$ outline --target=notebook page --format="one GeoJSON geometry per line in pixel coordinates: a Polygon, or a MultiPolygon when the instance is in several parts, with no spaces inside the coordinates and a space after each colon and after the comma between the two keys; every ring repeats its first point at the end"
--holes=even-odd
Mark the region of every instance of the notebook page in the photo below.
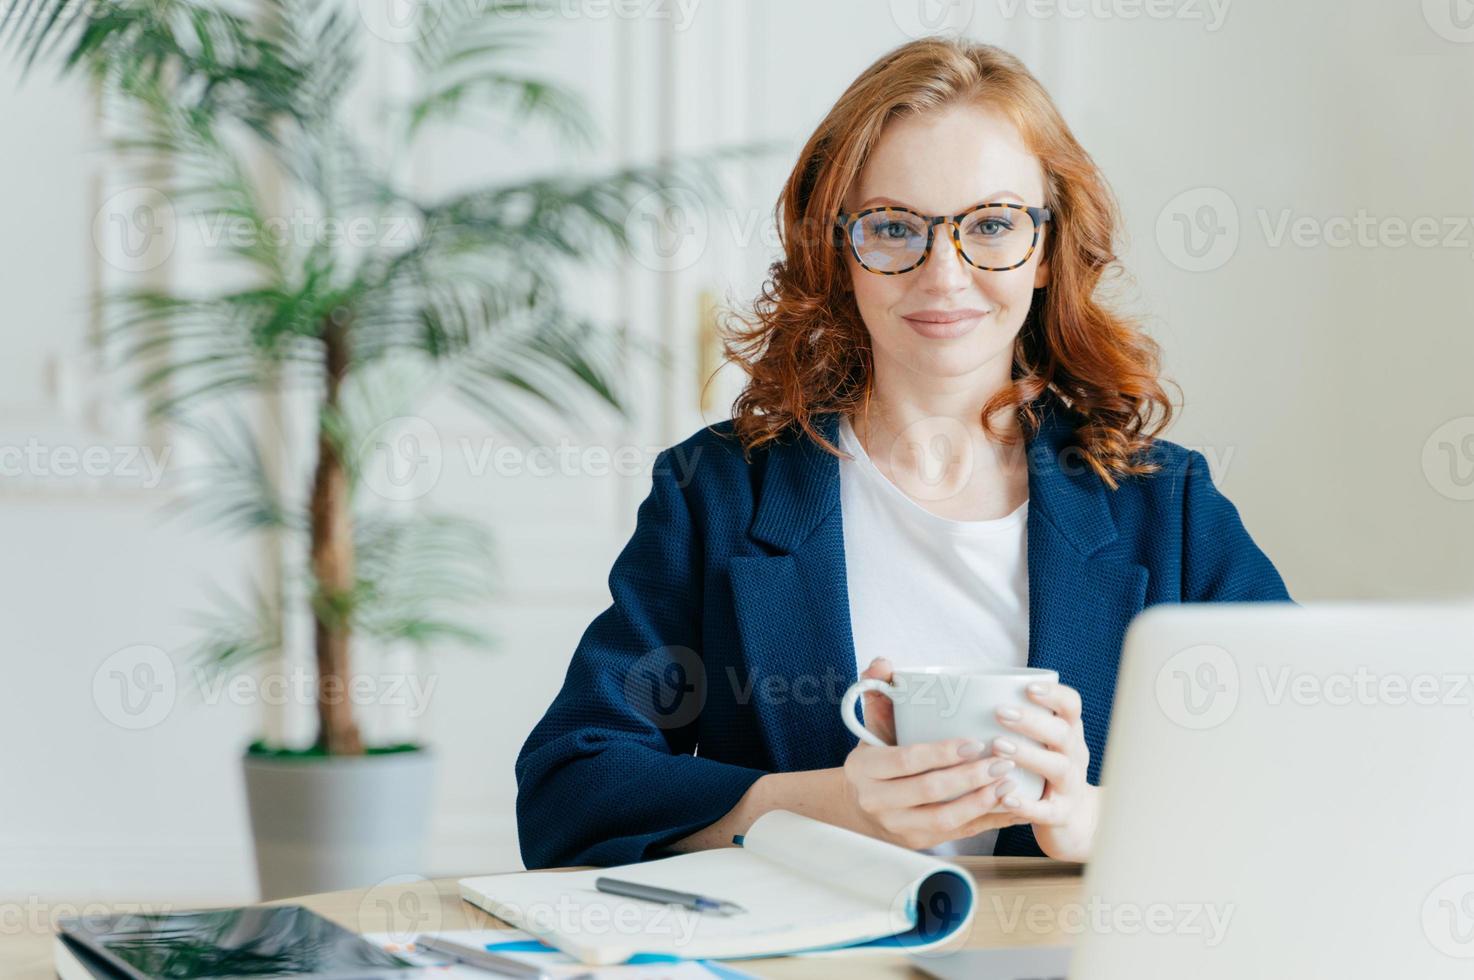
{"type": "Polygon", "coordinates": [[[809,879],[740,848],[718,848],[618,867],[576,872],[520,873],[465,879],[460,882],[463,898],[591,964],[617,963],[642,952],[692,958],[719,958],[770,955],[813,947],[861,942],[906,930],[911,925],[903,910],[889,909],[821,879],[809,879]],[[746,914],[724,917],[597,892],[593,882],[601,875],[720,897],[747,908],[746,914]]]}
{"type": "MultiPolygon", "coordinates": [[[[825,881],[858,897],[865,905],[897,911],[904,921],[911,921],[907,908],[921,900],[922,885],[938,873],[956,874],[965,879],[966,890],[971,891],[971,875],[961,867],[918,852],[784,810],[774,810],[756,819],[744,839],[743,848],[808,879],[825,881]]],[[[960,905],[954,902],[954,914],[961,915],[960,905]]],[[[972,903],[967,901],[969,915],[972,903]]]]}

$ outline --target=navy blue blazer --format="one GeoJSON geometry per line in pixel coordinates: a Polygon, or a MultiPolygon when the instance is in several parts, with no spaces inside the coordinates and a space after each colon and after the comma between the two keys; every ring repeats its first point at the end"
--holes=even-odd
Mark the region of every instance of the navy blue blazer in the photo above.
{"type": "MultiPolygon", "coordinates": [[[[858,675],[849,614],[837,459],[803,436],[756,450],[748,463],[728,421],[699,431],[656,457],[650,492],[638,509],[636,528],[608,575],[612,602],[584,631],[557,696],[522,746],[515,765],[520,850],[527,868],[630,863],[658,856],[665,846],[721,818],[763,773],[839,767],[857,742],[838,717],[838,700],[858,675]]],[[[1214,487],[1203,454],[1159,438],[1152,451],[1162,470],[1109,489],[1070,446],[1081,419],[1050,394],[1040,404],[1044,424],[1028,442],[1029,666],[1052,668],[1082,695],[1091,784],[1098,784],[1123,636],[1132,618],[1146,606],[1164,602],[1291,601],[1279,573],[1247,532],[1234,505],[1214,487]]],[[[995,854],[1039,855],[1032,831],[1026,824],[1000,831],[995,854]]],[[[839,415],[816,418],[827,439],[835,441],[839,415]]]]}

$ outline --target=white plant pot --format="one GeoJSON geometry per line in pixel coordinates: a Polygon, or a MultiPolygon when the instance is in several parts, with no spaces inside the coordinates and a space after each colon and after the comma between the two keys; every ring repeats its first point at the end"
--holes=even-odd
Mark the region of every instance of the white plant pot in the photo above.
{"type": "Polygon", "coordinates": [[[246,754],[243,765],[260,891],[262,901],[375,885],[392,876],[424,875],[435,757],[427,750],[349,757],[281,758],[246,754]]]}

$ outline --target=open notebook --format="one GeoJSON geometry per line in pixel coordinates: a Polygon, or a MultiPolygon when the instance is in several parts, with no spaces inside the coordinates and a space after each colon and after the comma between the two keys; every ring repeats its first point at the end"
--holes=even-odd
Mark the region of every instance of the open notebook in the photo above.
{"type": "Polygon", "coordinates": [[[741,958],[867,947],[899,952],[921,952],[965,932],[974,913],[975,893],[971,874],[957,865],[787,811],[774,810],[755,820],[740,847],[712,849],[618,867],[574,872],[516,873],[461,879],[462,898],[592,966],[659,957],[690,959],[741,958]],[[598,892],[593,881],[603,875],[733,901],[748,910],[735,916],[720,916],[598,892]]]}

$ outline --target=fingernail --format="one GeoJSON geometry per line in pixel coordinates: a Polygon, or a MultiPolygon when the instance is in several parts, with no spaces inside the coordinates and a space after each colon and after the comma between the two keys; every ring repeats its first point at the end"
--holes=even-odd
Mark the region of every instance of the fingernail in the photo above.
{"type": "Polygon", "coordinates": [[[1021,804],[1017,797],[1010,795],[1005,797],[1003,801],[1005,806],[1009,808],[1016,808],[1021,804]]]}
{"type": "Polygon", "coordinates": [[[986,751],[986,745],[976,741],[970,741],[959,746],[958,750],[958,755],[963,758],[974,758],[982,756],[986,751]]]}
{"type": "Polygon", "coordinates": [[[1017,751],[1017,746],[1009,740],[1001,738],[996,738],[993,742],[993,749],[995,753],[1002,755],[1012,754],[1017,751]]]}
{"type": "Polygon", "coordinates": [[[1040,682],[1032,682],[1027,685],[1027,689],[1030,693],[1043,695],[1047,690],[1047,684],[1040,682]]]}
{"type": "Polygon", "coordinates": [[[1005,779],[998,784],[996,792],[1000,794],[1006,794],[1015,789],[1017,785],[1013,779],[1005,779]]]}
{"type": "Polygon", "coordinates": [[[998,709],[997,713],[998,717],[1006,721],[1016,721],[1021,718],[1021,714],[1017,709],[1007,707],[998,709]]]}
{"type": "Polygon", "coordinates": [[[1015,764],[1013,760],[1006,759],[993,763],[988,770],[990,775],[995,776],[1000,776],[1013,768],[1015,764]]]}

